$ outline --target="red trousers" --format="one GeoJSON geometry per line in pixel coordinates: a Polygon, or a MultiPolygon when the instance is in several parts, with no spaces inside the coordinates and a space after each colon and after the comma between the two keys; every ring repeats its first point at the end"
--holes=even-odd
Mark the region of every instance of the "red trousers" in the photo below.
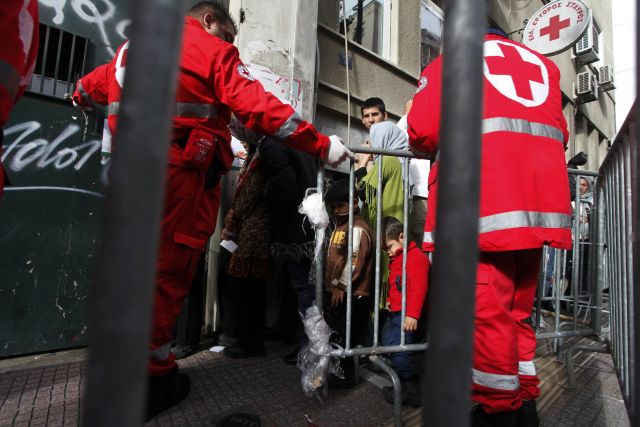
{"type": "Polygon", "coordinates": [[[204,172],[181,165],[179,161],[171,161],[171,152],[168,173],[158,261],[157,265],[156,284],[149,366],[149,375],[161,375],[169,372],[176,366],[175,357],[169,350],[174,336],[174,324],[183,306],[184,301],[190,290],[201,253],[204,251],[208,239],[215,229],[220,198],[220,184],[209,190],[204,190],[204,172]]]}
{"type": "Polygon", "coordinates": [[[542,249],[525,250],[501,252],[481,252],[477,271],[475,324],[472,397],[488,413],[494,413],[517,410],[521,405],[523,400],[535,400],[540,394],[538,387],[539,382],[533,361],[536,347],[535,331],[527,322],[531,313],[536,292],[541,260],[542,249]]]}

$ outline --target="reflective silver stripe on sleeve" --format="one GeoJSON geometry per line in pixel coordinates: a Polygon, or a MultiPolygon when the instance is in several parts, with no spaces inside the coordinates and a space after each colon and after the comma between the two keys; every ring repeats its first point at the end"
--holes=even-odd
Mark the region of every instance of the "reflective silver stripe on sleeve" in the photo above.
{"type": "Polygon", "coordinates": [[[115,101],[108,104],[108,115],[114,115],[118,114],[118,113],[120,102],[116,101],[115,101]]]}
{"type": "Polygon", "coordinates": [[[85,101],[90,105],[93,106],[95,105],[92,99],[84,89],[81,80],[78,83],[77,89],[80,94],[85,101]]]}
{"type": "Polygon", "coordinates": [[[16,69],[11,65],[5,61],[0,60],[0,86],[4,87],[12,101],[15,99],[19,87],[20,79],[20,75],[16,69]]]}
{"type": "Polygon", "coordinates": [[[497,390],[506,390],[510,391],[519,389],[519,380],[517,375],[503,375],[483,372],[472,368],[472,380],[474,384],[497,390]]]}
{"type": "Polygon", "coordinates": [[[280,128],[273,136],[277,138],[283,140],[288,138],[296,131],[299,126],[304,120],[294,111],[293,113],[283,124],[280,128]]]}
{"type": "Polygon", "coordinates": [[[501,117],[496,117],[483,120],[482,131],[483,134],[487,134],[495,132],[512,132],[555,139],[564,144],[564,136],[561,130],[552,126],[540,123],[530,122],[525,120],[501,117]]]}
{"type": "Polygon", "coordinates": [[[431,232],[424,232],[423,239],[423,243],[434,243],[433,236],[431,232]]]}
{"type": "Polygon", "coordinates": [[[570,228],[571,224],[571,215],[558,213],[549,213],[530,211],[513,211],[482,217],[479,221],[479,233],[484,233],[510,229],[531,227],[550,228],[570,228]]]}
{"type": "Polygon", "coordinates": [[[166,360],[169,356],[170,354],[171,342],[168,343],[154,350],[150,350],[150,357],[155,360],[161,361],[166,360]]]}
{"type": "Polygon", "coordinates": [[[175,116],[181,117],[194,118],[211,118],[216,116],[216,112],[215,108],[212,104],[196,103],[177,103],[176,106],[175,116]]]}
{"type": "MultiPolygon", "coordinates": [[[[175,112],[175,117],[198,118],[210,119],[216,116],[216,111],[214,106],[210,104],[196,103],[176,103],[175,112]]],[[[120,103],[121,102],[115,101],[108,104],[108,114],[113,115],[118,114],[120,103]]]]}
{"type": "Polygon", "coordinates": [[[520,361],[519,364],[519,375],[534,376],[536,375],[536,369],[533,361],[520,361]]]}

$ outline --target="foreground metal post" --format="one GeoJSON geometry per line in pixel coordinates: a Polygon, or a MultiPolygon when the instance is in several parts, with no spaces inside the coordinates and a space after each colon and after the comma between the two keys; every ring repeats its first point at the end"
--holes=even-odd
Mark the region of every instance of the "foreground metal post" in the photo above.
{"type": "Polygon", "coordinates": [[[96,282],[91,289],[89,305],[89,344],[90,352],[83,424],[89,426],[136,426],[142,424],[145,410],[146,370],[155,272],[170,130],[174,102],[179,50],[181,43],[183,9],[181,0],[140,0],[133,3],[133,23],[131,27],[131,45],[128,54],[127,71],[118,124],[117,147],[114,153],[102,232],[103,240],[99,248],[96,282]]]}
{"type": "Polygon", "coordinates": [[[470,398],[476,267],[478,257],[477,242],[479,207],[483,70],[483,35],[486,23],[486,6],[484,1],[470,0],[449,0],[445,4],[443,83],[439,181],[440,189],[437,211],[438,224],[430,298],[429,350],[426,355],[423,401],[423,424],[431,426],[467,426],[470,398]]]}

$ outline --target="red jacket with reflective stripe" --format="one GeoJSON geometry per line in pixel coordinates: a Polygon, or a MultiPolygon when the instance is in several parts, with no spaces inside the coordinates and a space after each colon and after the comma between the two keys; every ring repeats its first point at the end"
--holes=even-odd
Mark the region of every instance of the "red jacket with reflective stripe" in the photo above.
{"type": "MultiPolygon", "coordinates": [[[[234,46],[207,33],[196,19],[186,16],[185,21],[181,54],[179,78],[176,96],[176,113],[173,124],[173,141],[185,139],[191,129],[200,129],[211,132],[230,153],[230,134],[228,126],[232,112],[249,128],[259,133],[275,137],[296,149],[307,152],[319,158],[325,157],[330,143],[328,137],[320,133],[309,123],[301,119],[290,106],[282,103],[273,95],[265,91],[261,83],[251,76],[239,57],[238,51],[234,46]]],[[[125,42],[118,50],[107,71],[105,77],[108,81],[109,126],[113,134],[120,95],[119,75],[124,72],[129,42],[125,42]]],[[[105,87],[99,76],[90,73],[80,80],[73,98],[81,105],[90,106],[90,102],[81,94],[80,85],[86,94],[103,94],[96,86],[105,87]]],[[[102,103],[94,99],[94,103],[102,103]]]]}
{"type": "Polygon", "coordinates": [[[10,111],[15,102],[21,97],[31,78],[35,66],[38,49],[38,2],[34,0],[5,0],[0,2],[0,127],[5,125],[10,111]]]}
{"type": "MultiPolygon", "coordinates": [[[[484,96],[479,230],[479,247],[481,251],[501,251],[538,248],[546,244],[559,248],[571,248],[571,210],[564,151],[568,137],[566,122],[563,114],[559,70],[551,60],[517,43],[496,35],[487,35],[484,44],[484,96]]],[[[415,150],[433,155],[437,153],[440,136],[440,115],[442,60],[440,56],[423,70],[408,119],[410,144],[415,150]]],[[[438,237],[435,218],[438,191],[447,191],[438,187],[438,161],[429,172],[429,203],[423,248],[431,251],[438,237]]]]}
{"type": "MultiPolygon", "coordinates": [[[[410,242],[407,250],[406,279],[407,284],[406,299],[406,315],[416,319],[420,318],[428,287],[428,277],[430,265],[429,259],[424,252],[419,249],[414,242],[410,242]]],[[[399,250],[394,258],[390,260],[388,282],[389,290],[387,299],[389,306],[390,312],[400,312],[402,307],[402,265],[403,255],[402,250],[399,250]]]]}

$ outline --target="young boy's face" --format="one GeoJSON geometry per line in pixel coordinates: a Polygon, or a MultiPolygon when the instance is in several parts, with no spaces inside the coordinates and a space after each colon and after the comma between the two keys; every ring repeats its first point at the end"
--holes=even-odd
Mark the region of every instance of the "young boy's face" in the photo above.
{"type": "Polygon", "coordinates": [[[403,234],[400,233],[399,240],[393,239],[388,239],[383,242],[383,248],[386,252],[389,258],[394,258],[397,252],[403,248],[403,244],[404,238],[403,234]]]}
{"type": "Polygon", "coordinates": [[[349,204],[346,202],[333,202],[335,203],[331,203],[331,212],[334,217],[348,215],[349,209],[349,204]]]}
{"type": "MultiPolygon", "coordinates": [[[[349,213],[349,203],[345,202],[334,202],[330,204],[331,213],[334,217],[347,216],[349,213]]],[[[358,200],[354,198],[353,205],[354,211],[358,204],[358,200]]]]}

